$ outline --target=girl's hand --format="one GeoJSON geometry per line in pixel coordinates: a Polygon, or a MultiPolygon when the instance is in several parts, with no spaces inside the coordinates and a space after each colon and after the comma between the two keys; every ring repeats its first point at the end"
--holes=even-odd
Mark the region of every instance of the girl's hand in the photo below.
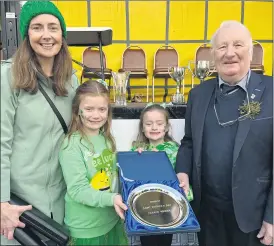
{"type": "Polygon", "coordinates": [[[136,149],[136,152],[137,150],[140,155],[144,150],[144,148],[138,147],[140,148],[136,149]]]}
{"type": "MultiPolygon", "coordinates": [[[[137,152],[141,154],[144,150],[145,149],[140,147],[137,149],[136,150],[136,151],[139,151],[137,152]]],[[[150,151],[158,152],[159,150],[155,148],[154,148],[150,151]]]]}
{"type": "Polygon", "coordinates": [[[117,194],[116,196],[115,194],[114,201],[114,207],[117,214],[118,214],[120,218],[124,220],[125,219],[124,215],[124,211],[128,210],[127,209],[127,207],[123,202],[121,195],[117,194]]]}
{"type": "Polygon", "coordinates": [[[1,205],[1,234],[5,237],[10,240],[12,241],[15,228],[18,227],[24,228],[25,224],[19,220],[20,215],[25,211],[27,210],[31,210],[32,206],[30,205],[26,206],[22,206],[12,205],[7,202],[2,202],[1,205]]]}

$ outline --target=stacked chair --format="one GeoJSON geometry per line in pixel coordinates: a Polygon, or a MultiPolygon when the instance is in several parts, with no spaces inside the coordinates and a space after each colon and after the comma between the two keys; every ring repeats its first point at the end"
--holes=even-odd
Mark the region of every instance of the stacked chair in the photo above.
{"type": "MultiPolygon", "coordinates": [[[[82,58],[82,62],[86,67],[91,68],[96,72],[101,73],[100,53],[100,52],[98,47],[88,47],[83,51],[82,58]]],[[[111,83],[111,77],[112,79],[111,72],[112,70],[108,68],[107,67],[106,57],[104,51],[103,53],[103,60],[104,72],[104,76],[106,80],[109,80],[109,86],[111,83]]],[[[98,79],[99,77],[97,74],[89,71],[85,68],[82,68],[81,79],[81,84],[83,80],[83,78],[98,79]]]]}
{"type": "MultiPolygon", "coordinates": [[[[152,79],[152,101],[154,102],[155,98],[154,91],[155,87],[158,88],[164,88],[165,92],[163,98],[163,102],[166,102],[166,98],[168,94],[168,84],[168,80],[170,77],[168,70],[171,67],[175,67],[179,66],[179,56],[177,51],[174,47],[166,45],[159,47],[154,56],[154,65],[152,79]],[[163,86],[155,86],[155,78],[161,78],[165,79],[165,85],[163,86]]],[[[172,86],[176,88],[176,85],[172,86]]]]}
{"type": "Polygon", "coordinates": [[[141,47],[137,46],[128,46],[123,53],[122,60],[122,67],[123,68],[119,69],[119,72],[127,71],[131,71],[127,87],[128,96],[128,100],[131,100],[131,88],[136,88],[140,89],[142,88],[146,88],[146,100],[148,103],[149,97],[149,80],[147,66],[146,55],[144,51],[141,47]],[[130,83],[130,78],[142,78],[146,79],[146,87],[142,86],[131,86],[130,83]]]}
{"type": "Polygon", "coordinates": [[[264,72],[264,67],[263,63],[264,57],[264,51],[262,46],[259,42],[255,41],[253,41],[253,55],[250,68],[253,71],[259,74],[263,74],[264,72]]]}

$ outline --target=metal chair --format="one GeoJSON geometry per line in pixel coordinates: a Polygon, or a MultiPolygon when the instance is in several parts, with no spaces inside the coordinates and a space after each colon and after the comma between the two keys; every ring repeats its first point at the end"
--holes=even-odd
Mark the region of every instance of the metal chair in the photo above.
{"type": "Polygon", "coordinates": [[[255,72],[259,74],[264,74],[264,72],[265,72],[263,63],[264,61],[264,50],[261,44],[257,41],[253,41],[253,55],[252,60],[250,65],[250,69],[255,72]]]}
{"type": "Polygon", "coordinates": [[[165,80],[165,85],[163,86],[157,86],[157,88],[163,88],[165,89],[165,93],[163,97],[163,101],[165,102],[166,101],[166,97],[168,94],[168,80],[170,77],[168,70],[169,67],[178,67],[179,65],[179,57],[178,53],[174,47],[168,45],[164,45],[159,48],[155,53],[154,58],[154,66],[152,78],[152,100],[154,103],[155,95],[154,89],[155,87],[155,78],[164,78],[165,80]]]}
{"type": "Polygon", "coordinates": [[[122,58],[122,68],[117,71],[121,72],[126,71],[130,71],[130,77],[129,77],[127,89],[128,93],[128,100],[131,100],[131,88],[146,88],[143,86],[131,86],[130,83],[130,78],[145,78],[147,81],[146,86],[147,92],[146,99],[148,103],[149,91],[149,82],[147,66],[146,57],[145,51],[140,47],[138,46],[128,46],[123,53],[122,58]]]}
{"type": "Polygon", "coordinates": [[[209,61],[210,66],[210,70],[212,73],[211,77],[212,76],[215,76],[217,73],[215,66],[213,57],[210,44],[205,43],[201,45],[200,45],[196,51],[195,58],[195,62],[197,66],[198,61],[200,61],[204,60],[209,61]]]}
{"type": "MultiPolygon", "coordinates": [[[[86,67],[91,68],[97,73],[101,73],[100,54],[99,48],[97,47],[88,47],[83,51],[82,58],[82,62],[86,67]]],[[[111,72],[112,70],[108,68],[106,68],[107,66],[105,53],[103,51],[103,57],[104,75],[105,79],[109,80],[109,85],[110,87],[111,79],[111,72]]],[[[82,69],[81,80],[81,84],[83,78],[94,78],[96,79],[101,78],[96,74],[94,73],[89,71],[85,68],[82,69]]]]}
{"type": "Polygon", "coordinates": [[[199,61],[209,61],[210,75],[211,76],[215,76],[217,75],[217,71],[215,67],[213,58],[212,54],[211,47],[208,43],[202,43],[197,49],[195,55],[195,59],[193,63],[195,64],[195,68],[192,71],[191,85],[192,89],[194,86],[194,82],[195,72],[198,62],[199,61]]]}

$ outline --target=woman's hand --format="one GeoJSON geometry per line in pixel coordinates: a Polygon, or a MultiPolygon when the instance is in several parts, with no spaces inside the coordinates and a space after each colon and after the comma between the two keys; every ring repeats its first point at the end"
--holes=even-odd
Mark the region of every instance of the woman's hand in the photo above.
{"type": "Polygon", "coordinates": [[[23,206],[12,205],[7,202],[2,202],[1,205],[1,234],[5,236],[8,239],[12,241],[15,228],[18,227],[24,228],[25,224],[19,220],[19,218],[24,211],[31,210],[32,206],[31,205],[23,206]]]}
{"type": "Polygon", "coordinates": [[[123,202],[121,195],[117,194],[116,196],[115,194],[114,201],[114,207],[117,214],[118,214],[120,218],[124,220],[125,219],[124,215],[124,211],[128,210],[127,209],[127,207],[123,202]]]}

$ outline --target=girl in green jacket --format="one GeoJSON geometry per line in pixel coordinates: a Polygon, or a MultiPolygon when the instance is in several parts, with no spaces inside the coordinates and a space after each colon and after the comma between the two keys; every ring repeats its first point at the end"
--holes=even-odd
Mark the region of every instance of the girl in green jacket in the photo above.
{"type": "MultiPolygon", "coordinates": [[[[169,134],[169,130],[170,126],[168,114],[164,106],[157,104],[151,104],[146,107],[142,112],[140,117],[139,128],[139,132],[137,138],[137,140],[133,142],[133,146],[132,150],[135,150],[140,152],[145,150],[150,151],[165,151],[174,169],[178,149],[178,145],[172,138],[169,134]]],[[[164,235],[141,236],[140,239],[142,246],[159,245],[170,246],[172,242],[172,234],[162,234],[164,235]]]]}
{"type": "Polygon", "coordinates": [[[110,132],[111,122],[112,118],[110,106],[109,94],[104,81],[99,82],[95,81],[88,81],[77,88],[72,108],[72,121],[69,132],[62,145],[59,157],[60,162],[67,187],[67,192],[65,198],[65,223],[69,229],[71,234],[71,245],[127,245],[127,238],[120,218],[124,220],[124,212],[127,208],[123,202],[121,195],[117,194],[118,186],[117,169],[116,165],[115,154],[116,149],[114,140],[110,132]]]}
{"type": "MultiPolygon", "coordinates": [[[[145,150],[146,151],[165,151],[170,161],[171,165],[175,168],[177,152],[179,147],[178,145],[169,134],[170,125],[168,112],[164,106],[160,104],[151,104],[146,107],[142,112],[140,117],[139,128],[139,132],[137,138],[137,140],[133,142],[132,150],[141,152],[145,150]]],[[[172,242],[172,234],[162,234],[164,235],[141,236],[140,239],[142,246],[159,245],[166,246],[170,246],[172,242]]],[[[188,195],[188,199],[191,200],[192,198],[191,191],[188,195]]]]}
{"type": "Polygon", "coordinates": [[[177,153],[179,147],[178,145],[169,134],[170,125],[169,120],[169,116],[167,111],[163,105],[157,104],[148,104],[146,108],[142,112],[140,116],[139,128],[139,132],[136,141],[133,142],[132,150],[136,150],[140,151],[144,150],[153,151],[165,151],[174,169],[175,166],[177,153]]]}

